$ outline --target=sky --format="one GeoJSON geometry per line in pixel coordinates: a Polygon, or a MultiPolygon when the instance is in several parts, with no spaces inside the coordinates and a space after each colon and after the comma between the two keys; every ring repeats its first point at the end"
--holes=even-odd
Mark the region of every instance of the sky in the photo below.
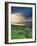
{"type": "Polygon", "coordinates": [[[11,9],[11,13],[22,12],[24,15],[25,13],[27,17],[32,17],[32,7],[16,7],[12,6],[11,9]]]}

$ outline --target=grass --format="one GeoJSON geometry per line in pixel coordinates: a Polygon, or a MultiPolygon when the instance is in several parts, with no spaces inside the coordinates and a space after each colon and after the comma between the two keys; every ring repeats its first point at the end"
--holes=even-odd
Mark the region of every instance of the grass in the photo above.
{"type": "Polygon", "coordinates": [[[32,28],[30,27],[24,27],[15,25],[11,25],[11,39],[23,39],[28,38],[32,38],[32,28]]]}

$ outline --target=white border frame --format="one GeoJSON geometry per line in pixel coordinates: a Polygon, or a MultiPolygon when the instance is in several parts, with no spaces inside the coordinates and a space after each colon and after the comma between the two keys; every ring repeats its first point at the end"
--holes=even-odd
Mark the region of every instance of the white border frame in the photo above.
{"type": "Polygon", "coordinates": [[[35,41],[35,5],[31,5],[23,4],[8,4],[8,12],[9,20],[8,18],[9,23],[8,26],[9,24],[8,29],[8,41],[9,43],[12,42],[10,43],[21,42],[29,42],[27,41],[31,42],[29,41],[35,41]],[[11,18],[10,20],[11,16],[10,17],[11,14],[11,6],[22,7],[32,7],[32,39],[15,39],[11,40],[11,18]]]}

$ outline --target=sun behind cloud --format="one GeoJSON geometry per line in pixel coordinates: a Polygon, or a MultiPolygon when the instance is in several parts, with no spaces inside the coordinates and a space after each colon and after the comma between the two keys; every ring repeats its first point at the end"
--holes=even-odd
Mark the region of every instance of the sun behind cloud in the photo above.
{"type": "Polygon", "coordinates": [[[16,13],[11,14],[11,23],[13,24],[24,25],[25,23],[24,19],[25,21],[25,17],[23,16],[24,14],[20,12],[16,13]]]}

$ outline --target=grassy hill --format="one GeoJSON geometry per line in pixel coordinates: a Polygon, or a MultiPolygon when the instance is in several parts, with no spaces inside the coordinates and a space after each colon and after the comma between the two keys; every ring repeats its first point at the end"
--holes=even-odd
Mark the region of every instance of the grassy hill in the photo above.
{"type": "Polygon", "coordinates": [[[32,38],[32,27],[28,27],[15,25],[11,25],[11,39],[23,39],[28,38],[32,38]]]}

